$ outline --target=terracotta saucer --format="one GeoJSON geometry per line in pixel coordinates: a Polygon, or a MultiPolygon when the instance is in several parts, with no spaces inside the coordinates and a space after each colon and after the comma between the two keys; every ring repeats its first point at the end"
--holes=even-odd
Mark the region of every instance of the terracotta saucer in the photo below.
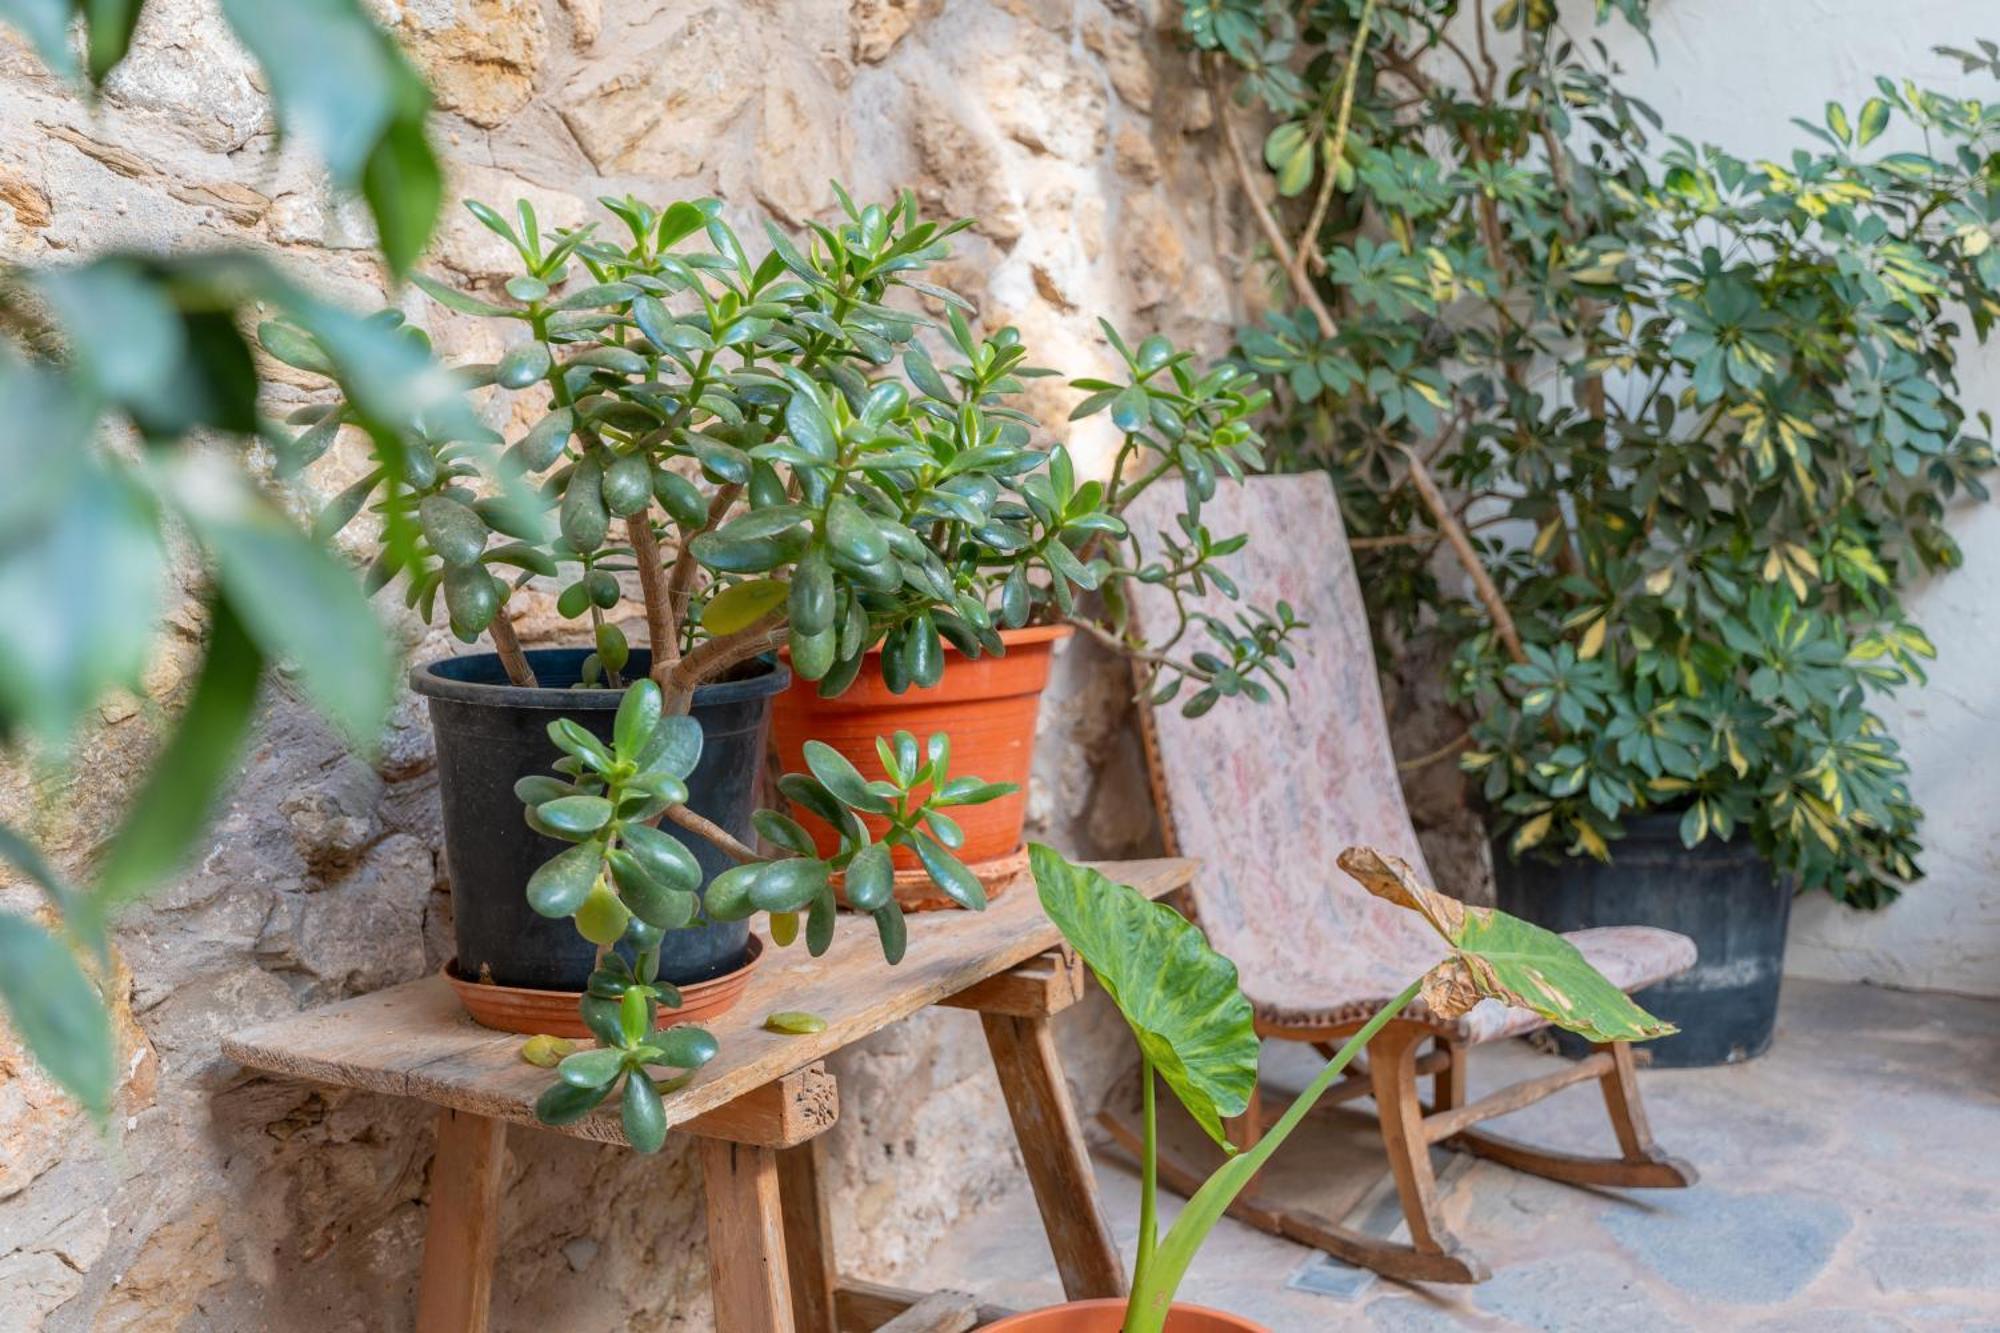
{"type": "MultiPolygon", "coordinates": [[[[455,959],[445,965],[442,972],[471,1018],[486,1028],[518,1034],[586,1038],[591,1036],[578,1010],[579,993],[497,985],[467,981],[455,972],[455,959]]],[[[765,944],[757,934],[749,935],[745,962],[736,970],[711,979],[678,987],[683,1002],[678,1009],[661,1008],[656,1024],[661,1028],[710,1020],[736,1005],[763,953],[765,944]]]]}

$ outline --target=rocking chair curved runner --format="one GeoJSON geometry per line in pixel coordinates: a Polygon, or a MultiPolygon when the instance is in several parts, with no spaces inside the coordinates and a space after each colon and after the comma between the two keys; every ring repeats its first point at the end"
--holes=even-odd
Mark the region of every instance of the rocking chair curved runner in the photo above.
{"type": "MultiPolygon", "coordinates": [[[[1239,553],[1241,582],[1269,603],[1284,598],[1310,627],[1296,642],[1297,670],[1286,675],[1292,701],[1259,707],[1227,703],[1196,722],[1184,719],[1173,705],[1141,710],[1153,790],[1170,851],[1201,861],[1191,893],[1193,911],[1215,948],[1236,962],[1261,1035],[1332,1049],[1440,955],[1436,938],[1415,917],[1367,894],[1335,865],[1348,845],[1365,844],[1400,857],[1429,879],[1404,800],[1389,739],[1367,624],[1334,493],[1325,474],[1259,478],[1222,489],[1203,509],[1203,522],[1218,535],[1266,533],[1239,553]]],[[[1365,1067],[1328,1092],[1329,1103],[1372,1094],[1410,1236],[1409,1244],[1371,1237],[1304,1209],[1268,1203],[1247,1190],[1231,1213],[1247,1223],[1397,1279],[1477,1283],[1490,1274],[1442,1225],[1429,1149],[1437,1143],[1557,1180],[1592,1186],[1685,1187],[1697,1180],[1693,1169],[1653,1147],[1627,1043],[1612,1043],[1561,1070],[1467,1102],[1467,1060],[1471,1047],[1543,1027],[1540,1016],[1489,999],[1461,1018],[1443,1019],[1416,1003],[1369,1042],[1365,1067]],[[1527,1145],[1473,1127],[1591,1078],[1599,1081],[1619,1150],[1614,1156],[1583,1156],[1527,1145]],[[1432,1079],[1432,1100],[1421,1100],[1418,1079],[1432,1079]]],[[[1629,992],[1677,975],[1695,962],[1694,946],[1685,936],[1644,926],[1575,931],[1567,936],[1607,978],[1629,992]]],[[[1134,611],[1146,621],[1175,616],[1169,593],[1139,584],[1134,611]]],[[[1206,1174],[1162,1155],[1160,1179],[1182,1193],[1197,1187],[1206,1174]]],[[[1256,1142],[1262,1125],[1257,1097],[1231,1131],[1239,1147],[1256,1142]]],[[[1129,1121],[1108,1112],[1103,1123],[1128,1151],[1139,1141],[1129,1121]]],[[[1237,607],[1214,592],[1188,609],[1230,619],[1237,607]]],[[[1141,501],[1127,519],[1169,523],[1168,508],[1141,501]]]]}

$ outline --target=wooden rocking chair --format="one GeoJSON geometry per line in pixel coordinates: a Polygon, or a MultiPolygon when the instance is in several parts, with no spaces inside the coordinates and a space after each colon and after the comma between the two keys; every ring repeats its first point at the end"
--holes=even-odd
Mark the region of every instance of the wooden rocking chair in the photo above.
{"type": "MultiPolygon", "coordinates": [[[[1254,534],[1231,572],[1266,607],[1284,598],[1310,627],[1298,643],[1289,704],[1228,701],[1198,721],[1183,719],[1174,705],[1141,710],[1153,788],[1170,852],[1200,859],[1192,897],[1193,912],[1217,949],[1236,962],[1262,1036],[1309,1043],[1327,1053],[1440,956],[1436,938],[1417,918],[1367,894],[1335,865],[1340,850],[1361,843],[1399,856],[1429,879],[1399,784],[1357,582],[1329,478],[1315,474],[1264,478],[1221,488],[1202,518],[1215,535],[1254,534]]],[[[1429,1147],[1437,1143],[1557,1180],[1591,1186],[1684,1187],[1696,1182],[1695,1170],[1653,1147],[1626,1043],[1611,1044],[1562,1070],[1467,1102],[1467,1056],[1472,1046],[1540,1028],[1539,1016],[1489,999],[1460,1019],[1440,1019],[1416,1004],[1371,1040],[1360,1068],[1328,1094],[1328,1103],[1372,1094],[1411,1242],[1373,1238],[1306,1210],[1275,1204],[1247,1192],[1232,1211],[1240,1220],[1399,1280],[1481,1282],[1490,1272],[1441,1223],[1429,1147]],[[1620,1152],[1614,1156],[1581,1156],[1529,1146],[1473,1127],[1591,1078],[1599,1081],[1620,1152]],[[1419,1098],[1418,1079],[1431,1078],[1431,1101],[1419,1098]]],[[[1661,929],[1622,927],[1574,932],[1567,937],[1612,981],[1630,992],[1676,975],[1695,962],[1693,942],[1661,929]]],[[[1140,584],[1134,611],[1151,626],[1175,615],[1165,592],[1140,584]]],[[[1206,1174],[1162,1154],[1160,1179],[1185,1194],[1206,1174]]],[[[1255,1098],[1231,1131],[1238,1146],[1256,1142],[1261,1108],[1255,1098]]],[[[1138,523],[1165,524],[1171,507],[1145,496],[1130,517],[1138,523]]],[[[1102,1123],[1124,1147],[1135,1151],[1139,1139],[1130,1121],[1109,1112],[1102,1123]]],[[[1229,619],[1237,607],[1213,593],[1194,609],[1229,619]]]]}

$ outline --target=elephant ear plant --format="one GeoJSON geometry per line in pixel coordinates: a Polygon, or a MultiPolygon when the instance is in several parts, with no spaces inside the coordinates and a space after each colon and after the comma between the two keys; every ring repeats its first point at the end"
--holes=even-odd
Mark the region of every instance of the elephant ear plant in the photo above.
{"type": "Polygon", "coordinates": [[[1163,1237],[1157,1230],[1156,1074],[1217,1143],[1232,1153],[1222,1122],[1245,1111],[1257,1081],[1260,1048],[1251,1005],[1238,988],[1236,966],[1210,949],[1198,929],[1173,910],[1037,844],[1030,856],[1042,906],[1098,979],[1131,1027],[1141,1049],[1144,1126],[1140,1231],[1124,1333],[1159,1333],[1194,1255],[1228,1207],[1369,1042],[1419,994],[1432,1014],[1453,1018],[1488,997],[1532,1010],[1551,1022],[1599,1042],[1645,1040],[1675,1031],[1638,1007],[1559,936],[1494,910],[1467,906],[1420,883],[1405,863],[1367,848],[1349,848],[1339,859],[1343,868],[1373,894],[1421,914],[1438,932],[1447,952],[1438,965],[1406,986],[1351,1037],[1255,1146],[1231,1157],[1194,1193],[1163,1237]]]}

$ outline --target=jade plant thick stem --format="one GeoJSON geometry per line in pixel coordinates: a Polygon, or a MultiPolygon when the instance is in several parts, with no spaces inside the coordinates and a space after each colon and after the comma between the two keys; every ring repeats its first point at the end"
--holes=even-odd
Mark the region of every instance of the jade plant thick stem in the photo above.
{"type": "Polygon", "coordinates": [[[1368,849],[1350,848],[1339,861],[1370,892],[1419,913],[1437,929],[1449,952],[1435,968],[1410,982],[1349,1039],[1253,1148],[1233,1155],[1194,1193],[1164,1236],[1157,1235],[1157,1133],[1153,1085],[1162,1080],[1194,1119],[1224,1149],[1233,1152],[1222,1122],[1245,1111],[1256,1085],[1260,1045],[1250,1003],[1239,990],[1235,965],[1209,948],[1199,929],[1171,909],[1037,844],[1030,853],[1042,906],[1101,983],[1130,1026],[1141,1048],[1144,1112],[1140,1234],[1123,1333],[1161,1333],[1175,1294],[1196,1253],[1225,1211],[1378,1032],[1420,996],[1433,1016],[1453,1018],[1488,997],[1531,1009],[1551,1022],[1596,1041],[1645,1040],[1676,1031],[1639,1008],[1560,937],[1492,909],[1470,908],[1419,883],[1406,864],[1368,849]]]}

